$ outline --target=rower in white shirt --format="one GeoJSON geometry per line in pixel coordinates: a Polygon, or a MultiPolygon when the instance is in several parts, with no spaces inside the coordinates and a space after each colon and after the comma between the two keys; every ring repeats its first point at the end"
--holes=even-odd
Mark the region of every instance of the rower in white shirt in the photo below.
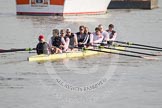
{"type": "Polygon", "coordinates": [[[97,44],[102,43],[104,36],[103,36],[99,27],[97,27],[96,26],[95,31],[93,34],[93,44],[97,44]]]}
{"type": "Polygon", "coordinates": [[[117,34],[115,30],[114,31],[114,26],[115,25],[111,24],[108,26],[108,30],[105,30],[108,32],[109,36],[109,40],[107,41],[115,41],[117,36],[117,34]]]}

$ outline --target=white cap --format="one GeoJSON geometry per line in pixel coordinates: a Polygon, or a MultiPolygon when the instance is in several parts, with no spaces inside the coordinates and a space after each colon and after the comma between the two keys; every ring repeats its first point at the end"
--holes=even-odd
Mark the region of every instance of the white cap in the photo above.
{"type": "Polygon", "coordinates": [[[66,33],[67,31],[70,32],[72,31],[70,30],[72,29],[68,28],[66,29],[66,33]]]}

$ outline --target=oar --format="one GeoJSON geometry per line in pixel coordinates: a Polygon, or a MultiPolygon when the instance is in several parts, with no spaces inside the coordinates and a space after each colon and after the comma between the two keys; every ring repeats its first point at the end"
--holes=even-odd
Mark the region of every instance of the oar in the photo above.
{"type": "Polygon", "coordinates": [[[104,47],[100,46],[100,48],[104,48],[107,49],[120,51],[133,53],[146,55],[153,56],[159,56],[161,55],[147,53],[139,52],[129,50],[121,49],[112,48],[104,47]]]}
{"type": "Polygon", "coordinates": [[[162,49],[161,47],[152,46],[140,44],[138,44],[130,42],[117,41],[113,41],[115,42],[124,44],[131,45],[140,46],[145,47],[158,49],[162,49]]]}
{"type": "Polygon", "coordinates": [[[118,46],[130,48],[141,49],[154,51],[158,51],[161,52],[162,50],[149,48],[139,47],[132,46],[124,45],[115,45],[115,44],[112,46],[118,46]]]}
{"type": "Polygon", "coordinates": [[[147,56],[144,56],[134,55],[121,53],[111,52],[99,50],[91,49],[86,49],[88,48],[84,49],[85,50],[96,51],[106,53],[113,54],[126,56],[138,58],[142,58],[152,60],[158,60],[158,58],[151,57],[147,56]]]}
{"type": "Polygon", "coordinates": [[[13,52],[22,51],[29,51],[36,50],[36,48],[23,48],[21,49],[11,49],[5,50],[1,49],[0,52],[1,53],[13,52]]]}

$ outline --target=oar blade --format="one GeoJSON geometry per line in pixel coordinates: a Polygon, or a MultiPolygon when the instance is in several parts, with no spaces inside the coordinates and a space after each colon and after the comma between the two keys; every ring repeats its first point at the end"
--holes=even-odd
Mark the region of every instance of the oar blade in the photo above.
{"type": "Polygon", "coordinates": [[[150,56],[140,56],[143,58],[149,60],[159,60],[159,58],[150,56]]]}

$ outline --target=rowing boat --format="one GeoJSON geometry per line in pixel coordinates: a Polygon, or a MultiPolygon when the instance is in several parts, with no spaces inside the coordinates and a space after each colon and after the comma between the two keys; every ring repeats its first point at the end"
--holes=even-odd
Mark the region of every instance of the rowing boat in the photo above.
{"type": "MultiPolygon", "coordinates": [[[[32,61],[30,62],[35,61],[46,61],[53,60],[51,61],[56,60],[57,60],[69,58],[78,58],[85,57],[89,56],[96,55],[103,53],[104,52],[99,52],[102,51],[113,52],[117,53],[121,51],[111,49],[107,49],[101,48],[103,49],[99,49],[95,51],[88,50],[88,49],[83,51],[71,52],[59,54],[55,54],[45,55],[46,54],[32,56],[28,57],[28,61],[32,61]]],[[[115,49],[119,49],[123,50],[126,48],[124,47],[114,47],[115,49]]]]}
{"type": "MultiPolygon", "coordinates": [[[[71,52],[59,54],[55,54],[45,55],[46,54],[32,56],[28,57],[28,61],[32,61],[30,62],[35,61],[42,61],[57,60],[69,58],[78,58],[90,56],[97,55],[102,53],[104,52],[98,52],[101,51],[113,52],[117,53],[121,51],[116,50],[108,49],[101,48],[103,49],[101,49],[94,51],[88,50],[88,49],[83,51],[71,52]]],[[[115,49],[119,49],[123,50],[126,48],[124,47],[115,47],[115,49]]]]}

